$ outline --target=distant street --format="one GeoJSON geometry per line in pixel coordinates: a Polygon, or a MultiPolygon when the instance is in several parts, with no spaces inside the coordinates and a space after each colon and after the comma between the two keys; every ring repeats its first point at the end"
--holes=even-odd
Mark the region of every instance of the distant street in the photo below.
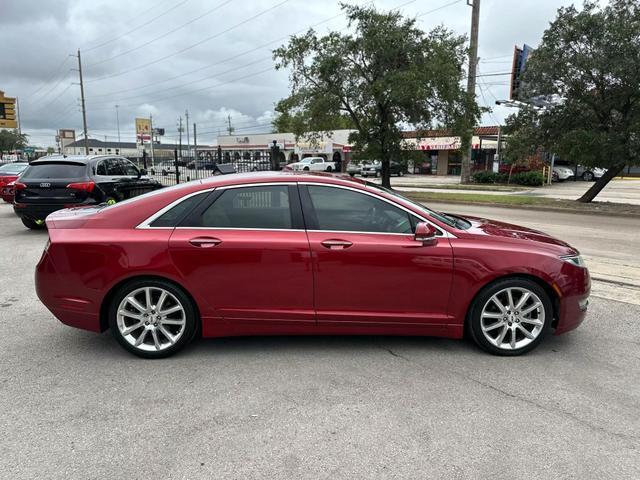
{"type": "MultiPolygon", "coordinates": [[[[513,191],[506,191],[501,187],[497,187],[499,191],[483,190],[473,190],[473,193],[482,194],[530,195],[570,200],[576,200],[592,186],[593,182],[580,181],[566,181],[538,188],[528,188],[514,185],[513,191]]],[[[400,190],[409,190],[419,188],[427,188],[432,192],[463,192],[463,190],[450,189],[458,185],[460,180],[459,176],[439,176],[410,175],[402,177],[391,177],[392,186],[401,187],[400,190]]],[[[617,179],[610,182],[594,201],[603,202],[626,203],[640,205],[640,179],[617,179]]]]}

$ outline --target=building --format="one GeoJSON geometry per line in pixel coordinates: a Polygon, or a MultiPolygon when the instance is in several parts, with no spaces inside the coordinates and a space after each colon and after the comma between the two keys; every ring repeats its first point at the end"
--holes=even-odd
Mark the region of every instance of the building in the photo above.
{"type": "Polygon", "coordinates": [[[224,163],[233,162],[241,160],[257,160],[268,158],[274,141],[280,147],[280,162],[289,163],[296,162],[303,158],[311,156],[320,156],[328,160],[344,164],[348,163],[351,150],[348,140],[351,130],[337,130],[328,135],[319,134],[319,139],[312,140],[305,138],[296,139],[294,133],[274,133],[225,135],[217,137],[217,147],[205,148],[198,148],[199,152],[209,151],[209,155],[214,155],[218,148],[222,151],[224,163]]]}
{"type": "MultiPolygon", "coordinates": [[[[439,175],[459,175],[461,171],[462,153],[460,149],[461,143],[460,137],[451,136],[451,133],[445,130],[430,130],[419,134],[415,131],[404,132],[405,142],[405,149],[415,151],[417,155],[412,155],[409,167],[409,173],[439,175]]],[[[498,150],[498,139],[500,127],[496,126],[475,127],[472,142],[472,171],[491,169],[498,150]]]]}
{"type": "MultiPolygon", "coordinates": [[[[132,159],[137,159],[142,157],[143,148],[134,142],[103,141],[96,139],[88,139],[89,155],[120,155],[132,159]]],[[[179,145],[173,144],[164,144],[156,143],[154,146],[154,157],[159,158],[174,158],[174,150],[179,148],[179,145]]],[[[62,153],[66,155],[85,155],[85,146],[83,140],[77,140],[64,146],[62,153]]],[[[151,149],[149,144],[145,144],[144,149],[147,153],[148,158],[151,154],[151,149]]],[[[186,153],[186,145],[182,145],[182,150],[186,153]]]]}

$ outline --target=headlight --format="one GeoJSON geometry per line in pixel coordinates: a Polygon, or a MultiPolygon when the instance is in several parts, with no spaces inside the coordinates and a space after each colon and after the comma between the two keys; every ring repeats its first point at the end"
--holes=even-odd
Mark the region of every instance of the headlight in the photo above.
{"type": "Polygon", "coordinates": [[[580,255],[571,255],[569,256],[563,256],[561,257],[563,260],[573,264],[578,267],[585,268],[586,265],[585,265],[584,261],[580,255]]]}

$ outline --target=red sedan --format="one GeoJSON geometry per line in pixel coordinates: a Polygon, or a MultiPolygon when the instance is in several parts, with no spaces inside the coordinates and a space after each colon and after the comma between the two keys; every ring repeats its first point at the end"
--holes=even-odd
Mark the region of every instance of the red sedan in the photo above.
{"type": "Polygon", "coordinates": [[[25,162],[13,162],[15,163],[10,163],[0,166],[0,196],[6,203],[13,203],[14,193],[14,183],[29,164],[25,162]]]}
{"type": "Polygon", "coordinates": [[[489,220],[438,213],[373,184],[354,179],[317,174],[263,172],[214,177],[167,188],[114,205],[61,210],[46,218],[50,238],[36,270],[36,290],[41,301],[65,324],[99,333],[109,328],[122,347],[144,358],[166,357],[187,345],[198,334],[207,337],[246,335],[351,334],[420,335],[462,338],[465,332],[487,351],[502,355],[519,355],[536,347],[550,331],[559,334],[576,328],[585,318],[591,279],[576,249],[541,232],[489,220]]]}

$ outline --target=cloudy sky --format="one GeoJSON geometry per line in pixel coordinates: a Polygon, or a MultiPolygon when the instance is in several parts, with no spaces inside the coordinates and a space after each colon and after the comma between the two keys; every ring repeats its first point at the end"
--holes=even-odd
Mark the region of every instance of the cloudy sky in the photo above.
{"type": "MultiPolygon", "coordinates": [[[[165,142],[176,140],[178,118],[188,110],[190,123],[197,122],[199,143],[213,143],[218,133],[224,133],[228,115],[237,133],[268,131],[275,102],[288,94],[287,72],[274,72],[271,50],[285,42],[288,35],[305,32],[311,25],[319,32],[344,29],[347,25],[336,0],[2,0],[0,11],[0,87],[7,96],[19,97],[23,131],[29,134],[33,145],[52,146],[57,128],[82,128],[77,80],[77,58],[70,55],[81,49],[90,138],[117,140],[116,104],[122,141],[134,141],[134,117],[154,115],[154,126],[166,128],[165,142]]],[[[483,0],[480,25],[480,74],[509,71],[514,44],[536,46],[558,7],[570,4],[576,0],[483,0]]],[[[344,0],[355,4],[372,3],[381,9],[399,8],[405,15],[417,17],[421,27],[426,30],[442,24],[461,34],[469,31],[471,9],[464,0],[373,0],[344,0]]],[[[481,120],[484,125],[496,124],[511,112],[509,108],[495,106],[495,100],[508,98],[508,76],[480,77],[477,91],[479,102],[495,108],[481,120]]]]}

